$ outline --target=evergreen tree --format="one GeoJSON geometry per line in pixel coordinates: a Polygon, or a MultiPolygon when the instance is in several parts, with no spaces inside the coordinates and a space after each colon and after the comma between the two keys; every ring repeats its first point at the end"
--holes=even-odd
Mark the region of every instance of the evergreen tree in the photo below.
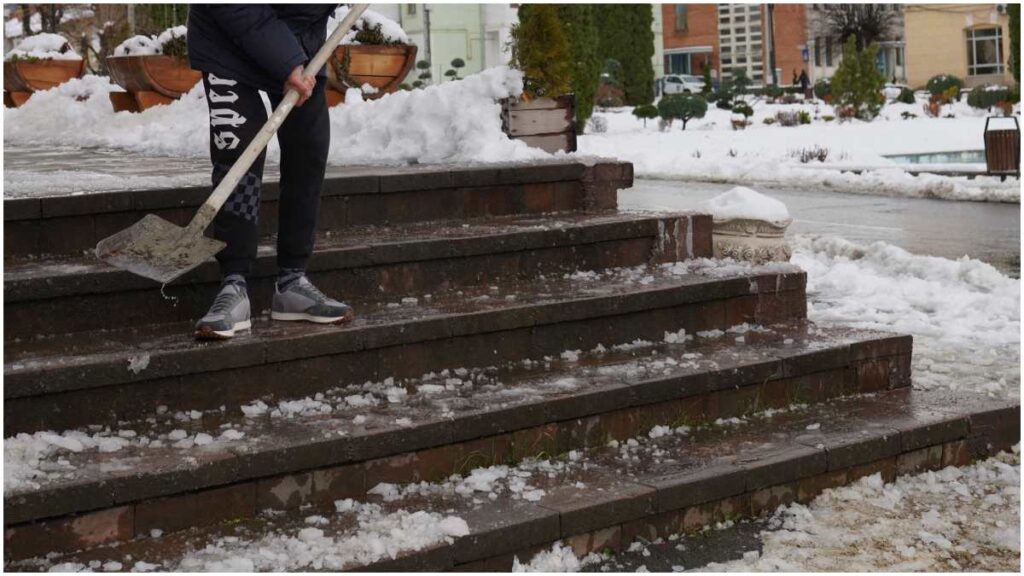
{"type": "Polygon", "coordinates": [[[884,100],[881,92],[885,84],[885,77],[875,65],[878,48],[877,44],[870,44],[862,51],[858,52],[857,38],[850,36],[844,46],[842,60],[830,83],[834,100],[838,106],[851,108],[856,117],[865,120],[872,120],[878,113],[884,100]]]}
{"type": "Polygon", "coordinates": [[[657,106],[660,117],[666,120],[670,123],[677,119],[682,121],[682,129],[685,130],[688,121],[694,118],[703,118],[707,110],[707,102],[701,97],[696,95],[684,94],[672,94],[664,97],[660,100],[657,106]]]}
{"type": "Polygon", "coordinates": [[[511,29],[512,47],[511,65],[524,73],[524,92],[533,97],[556,97],[569,91],[571,80],[571,64],[569,54],[569,46],[558,13],[558,7],[551,4],[520,4],[518,11],[519,22],[511,29]]]}
{"type": "Polygon", "coordinates": [[[575,114],[577,129],[581,133],[593,112],[597,88],[600,78],[602,61],[598,53],[598,31],[595,16],[595,6],[587,4],[558,4],[558,15],[567,39],[569,52],[571,73],[571,90],[575,95],[575,114]]]}
{"type": "Polygon", "coordinates": [[[653,17],[652,4],[601,4],[594,6],[599,33],[599,52],[601,60],[614,59],[621,63],[623,71],[622,79],[626,103],[632,105],[650,104],[654,96],[654,74],[652,60],[654,52],[654,37],[652,27],[653,17]]]}

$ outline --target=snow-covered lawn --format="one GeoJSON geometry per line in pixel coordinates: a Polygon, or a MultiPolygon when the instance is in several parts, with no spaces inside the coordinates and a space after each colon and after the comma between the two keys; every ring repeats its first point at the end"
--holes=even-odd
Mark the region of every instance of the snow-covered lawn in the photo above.
{"type": "MultiPolygon", "coordinates": [[[[756,103],[750,126],[741,131],[731,130],[731,112],[710,106],[704,119],[691,120],[684,132],[677,122],[671,129],[661,132],[655,119],[645,125],[631,114],[631,108],[618,108],[594,114],[605,122],[608,131],[601,133],[590,131],[577,139],[580,153],[632,161],[637,176],[649,178],[684,179],[748,184],[757,183],[811,188],[824,187],[841,192],[932,197],[952,199],[1020,202],[1020,184],[1013,178],[1004,183],[989,177],[966,178],[931,175],[910,176],[904,169],[925,169],[930,166],[898,164],[884,156],[985,149],[983,135],[986,112],[969,107],[964,101],[945,108],[956,118],[925,118],[920,105],[889,103],[876,121],[826,122],[822,118],[836,114],[831,106],[824,104],[776,104],[756,103]],[[807,111],[812,117],[812,124],[790,127],[763,124],[763,118],[774,117],[778,111],[807,111]],[[800,151],[817,147],[828,150],[826,161],[802,163],[798,156],[800,151]],[[839,169],[864,170],[863,174],[841,173],[839,169]],[[919,117],[903,120],[903,112],[914,113],[919,117]]],[[[984,171],[984,164],[941,165],[984,171]]],[[[1013,125],[1011,120],[993,121],[992,128],[1013,125]]]]}

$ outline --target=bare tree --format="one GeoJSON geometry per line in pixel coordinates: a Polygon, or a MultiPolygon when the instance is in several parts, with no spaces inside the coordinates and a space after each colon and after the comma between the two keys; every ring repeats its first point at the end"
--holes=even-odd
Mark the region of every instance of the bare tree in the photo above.
{"type": "Polygon", "coordinates": [[[898,20],[898,9],[892,4],[825,4],[821,9],[821,15],[818,20],[819,35],[834,37],[842,44],[850,37],[855,37],[858,52],[863,51],[869,44],[888,39],[892,36],[898,20]]]}

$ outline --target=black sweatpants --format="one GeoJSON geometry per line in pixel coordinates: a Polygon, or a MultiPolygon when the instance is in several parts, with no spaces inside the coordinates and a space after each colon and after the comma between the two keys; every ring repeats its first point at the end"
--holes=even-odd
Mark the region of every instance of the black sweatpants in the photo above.
{"type": "MultiPolygon", "coordinates": [[[[278,268],[305,269],[312,252],[330,137],[329,119],[324,90],[324,79],[319,79],[312,95],[302,106],[293,109],[277,133],[281,151],[279,217],[277,248],[278,268]]],[[[203,81],[210,113],[210,155],[213,166],[212,183],[215,188],[267,120],[267,112],[258,90],[233,80],[204,73],[203,81]]],[[[214,220],[212,236],[228,244],[217,256],[222,275],[237,274],[248,276],[257,253],[260,195],[265,156],[264,151],[241,180],[214,220]]],[[[270,103],[276,108],[284,95],[269,94],[270,103]]]]}

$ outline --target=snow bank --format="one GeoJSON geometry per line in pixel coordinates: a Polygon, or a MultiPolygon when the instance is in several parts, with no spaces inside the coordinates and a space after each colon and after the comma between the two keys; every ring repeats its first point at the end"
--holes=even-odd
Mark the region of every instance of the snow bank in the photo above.
{"type": "Polygon", "coordinates": [[[731,130],[730,112],[711,107],[705,118],[691,121],[685,131],[675,128],[661,133],[653,121],[646,127],[624,107],[595,114],[609,126],[605,133],[589,133],[578,137],[579,155],[611,157],[633,162],[637,177],[694,180],[743,184],[757,183],[811,188],[825,187],[842,192],[940,198],[958,200],[1020,202],[1019,182],[999,182],[998,178],[980,177],[973,179],[930,175],[912,176],[886,156],[895,155],[984,149],[983,133],[986,111],[973,109],[961,102],[947,108],[956,118],[925,118],[920,104],[888,103],[874,122],[824,122],[823,117],[836,115],[833,108],[823,104],[755,105],[751,126],[741,132],[731,130]],[[763,120],[781,111],[807,111],[815,119],[811,124],[792,127],[763,124],[763,120]],[[801,162],[800,152],[818,147],[827,151],[826,161],[801,162]],[[903,113],[914,114],[918,117],[904,120],[903,113]]]}
{"type": "Polygon", "coordinates": [[[712,214],[715,220],[744,219],[751,219],[762,220],[781,224],[791,219],[789,212],[784,203],[754,190],[744,187],[736,187],[701,204],[702,209],[712,214]]]}
{"type": "Polygon", "coordinates": [[[792,504],[778,511],[771,521],[780,529],[761,532],[763,551],[732,562],[708,564],[702,571],[753,571],[814,572],[834,571],[838,565],[846,572],[937,572],[941,571],[990,572],[1018,572],[1020,564],[1020,467],[1019,444],[1011,455],[1006,453],[970,466],[901,477],[886,485],[878,474],[864,478],[849,486],[825,491],[809,505],[792,504]]]}
{"type": "Polygon", "coordinates": [[[24,39],[13,49],[5,55],[5,60],[21,59],[82,60],[64,37],[58,34],[42,33],[24,39]]]}
{"type": "Polygon", "coordinates": [[[956,260],[916,255],[881,241],[863,247],[835,237],[796,237],[790,240],[794,250],[792,261],[808,273],[808,314],[810,319],[822,325],[834,324],[912,334],[914,338],[913,385],[919,389],[965,389],[1001,396],[1019,397],[1020,321],[1020,280],[1005,276],[989,264],[966,257],[956,260]]]}
{"type": "MultiPolygon", "coordinates": [[[[372,29],[379,24],[383,35],[390,42],[409,44],[410,40],[404,31],[398,23],[373,10],[367,9],[357,20],[354,26],[357,30],[362,30],[364,26],[372,29]]],[[[328,18],[327,32],[329,36],[349,12],[350,8],[346,6],[341,6],[335,12],[333,18],[328,18]]],[[[353,30],[344,36],[339,44],[359,44],[355,39],[357,31],[353,30]]]]}
{"type": "MultiPolygon", "coordinates": [[[[399,165],[410,163],[455,163],[517,161],[550,157],[544,152],[508,138],[502,131],[498,99],[522,93],[522,74],[506,67],[496,67],[456,82],[449,82],[419,90],[403,91],[372,101],[337,106],[329,111],[332,135],[329,162],[336,165],[364,164],[399,165]]],[[[170,105],[153,107],[141,113],[113,113],[107,93],[120,89],[103,77],[87,76],[34,95],[20,108],[4,110],[4,146],[31,145],[111,148],[152,155],[204,158],[209,154],[208,112],[201,85],[170,105]]],[[[275,138],[269,149],[269,158],[275,162],[280,155],[275,138]]]]}

